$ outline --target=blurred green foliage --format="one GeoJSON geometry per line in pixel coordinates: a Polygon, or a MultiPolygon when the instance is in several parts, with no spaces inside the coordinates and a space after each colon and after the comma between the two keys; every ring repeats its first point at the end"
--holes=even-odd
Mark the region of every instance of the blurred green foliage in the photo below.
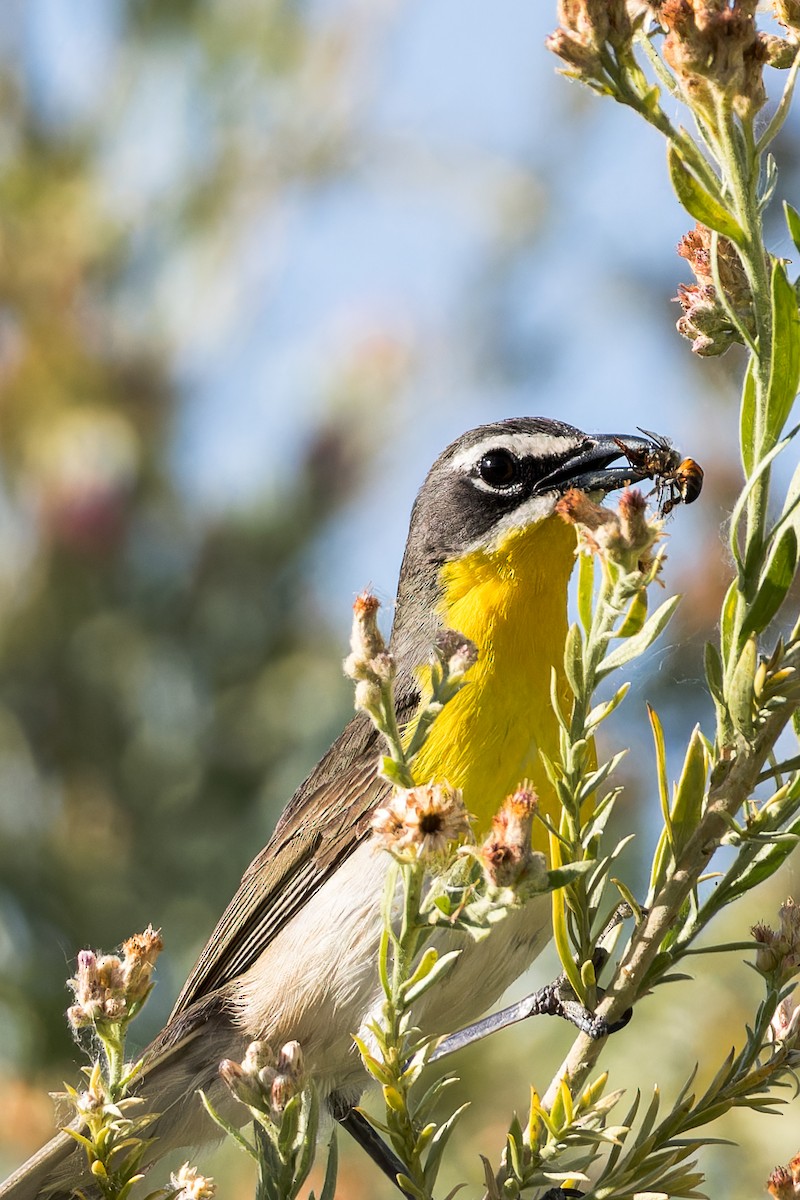
{"type": "Polygon", "coordinates": [[[113,946],[149,921],[162,926],[171,951],[151,1022],[164,1018],[181,978],[296,782],[338,730],[350,706],[349,690],[339,675],[340,652],[305,592],[298,566],[322,525],[357,482],[363,445],[353,431],[352,411],[360,385],[356,374],[334,389],[336,405],[308,438],[296,469],[249,509],[210,516],[194,509],[173,479],[175,419],[180,405],[167,342],[148,322],[130,321],[124,305],[145,242],[158,241],[163,257],[197,254],[205,237],[233,219],[251,183],[230,108],[230,76],[241,79],[237,103],[269,110],[282,79],[308,50],[300,5],[269,4],[253,39],[252,5],[131,3],[121,5],[119,88],[98,111],[67,127],[43,119],[23,71],[10,69],[2,84],[0,182],[0,533],[0,1045],[0,1062],[25,1072],[61,1062],[70,1050],[63,1023],[65,966],[81,945],[113,946]],[[123,109],[129,83],[172,43],[175,55],[190,59],[212,133],[199,171],[177,174],[156,210],[139,223],[115,212],[98,166],[106,147],[108,111],[123,109]]]}

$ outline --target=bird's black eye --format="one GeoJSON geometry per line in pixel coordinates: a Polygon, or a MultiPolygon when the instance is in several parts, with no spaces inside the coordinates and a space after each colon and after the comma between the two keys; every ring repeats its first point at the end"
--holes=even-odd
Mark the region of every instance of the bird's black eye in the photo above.
{"type": "Polygon", "coordinates": [[[501,448],[484,453],[477,466],[477,473],[482,481],[494,488],[509,488],[520,480],[520,461],[511,451],[501,448]]]}

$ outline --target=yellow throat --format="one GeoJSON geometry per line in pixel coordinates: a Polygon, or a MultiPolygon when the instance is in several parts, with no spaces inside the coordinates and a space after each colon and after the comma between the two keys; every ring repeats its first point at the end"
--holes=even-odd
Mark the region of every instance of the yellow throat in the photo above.
{"type": "MultiPolygon", "coordinates": [[[[567,585],[575,560],[575,531],[554,515],[532,526],[511,531],[495,549],[471,551],[441,568],[439,614],[447,627],[457,630],[475,643],[480,654],[463,687],[435,721],[429,737],[413,766],[417,781],[445,780],[463,790],[465,805],[475,818],[475,831],[479,838],[488,830],[492,817],[504,799],[525,777],[532,781],[544,810],[552,815],[556,799],[537,752],[553,755],[558,745],[558,727],[550,701],[552,668],[557,670],[559,695],[568,693],[563,673],[563,654],[567,628],[567,585]]],[[[545,829],[538,824],[534,840],[538,849],[546,849],[545,829]]]]}

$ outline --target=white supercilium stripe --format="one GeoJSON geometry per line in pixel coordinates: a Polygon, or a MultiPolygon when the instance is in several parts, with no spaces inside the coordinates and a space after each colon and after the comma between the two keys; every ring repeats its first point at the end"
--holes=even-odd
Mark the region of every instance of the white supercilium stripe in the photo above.
{"type": "Polygon", "coordinates": [[[474,468],[483,456],[493,450],[505,449],[519,457],[545,458],[568,453],[582,443],[585,439],[568,436],[556,436],[546,433],[504,433],[489,436],[454,455],[447,465],[453,472],[466,472],[474,468]]]}

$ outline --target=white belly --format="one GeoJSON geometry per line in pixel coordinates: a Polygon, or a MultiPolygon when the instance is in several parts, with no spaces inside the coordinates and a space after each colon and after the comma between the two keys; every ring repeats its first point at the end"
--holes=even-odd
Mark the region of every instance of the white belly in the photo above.
{"type": "MultiPolygon", "coordinates": [[[[380,1011],[382,996],[377,973],[378,946],[381,934],[381,904],[390,857],[370,843],[363,843],[277,936],[239,983],[235,1004],[238,1022],[250,1039],[261,1038],[277,1046],[296,1039],[303,1048],[305,1063],[325,1094],[335,1090],[359,1094],[367,1080],[352,1041],[380,1011]]],[[[481,942],[442,929],[434,941],[440,951],[460,947],[463,953],[446,977],[421,1000],[414,1022],[431,1034],[449,1033],[478,1018],[528,966],[550,936],[550,896],[542,896],[506,918],[481,942]]]]}

